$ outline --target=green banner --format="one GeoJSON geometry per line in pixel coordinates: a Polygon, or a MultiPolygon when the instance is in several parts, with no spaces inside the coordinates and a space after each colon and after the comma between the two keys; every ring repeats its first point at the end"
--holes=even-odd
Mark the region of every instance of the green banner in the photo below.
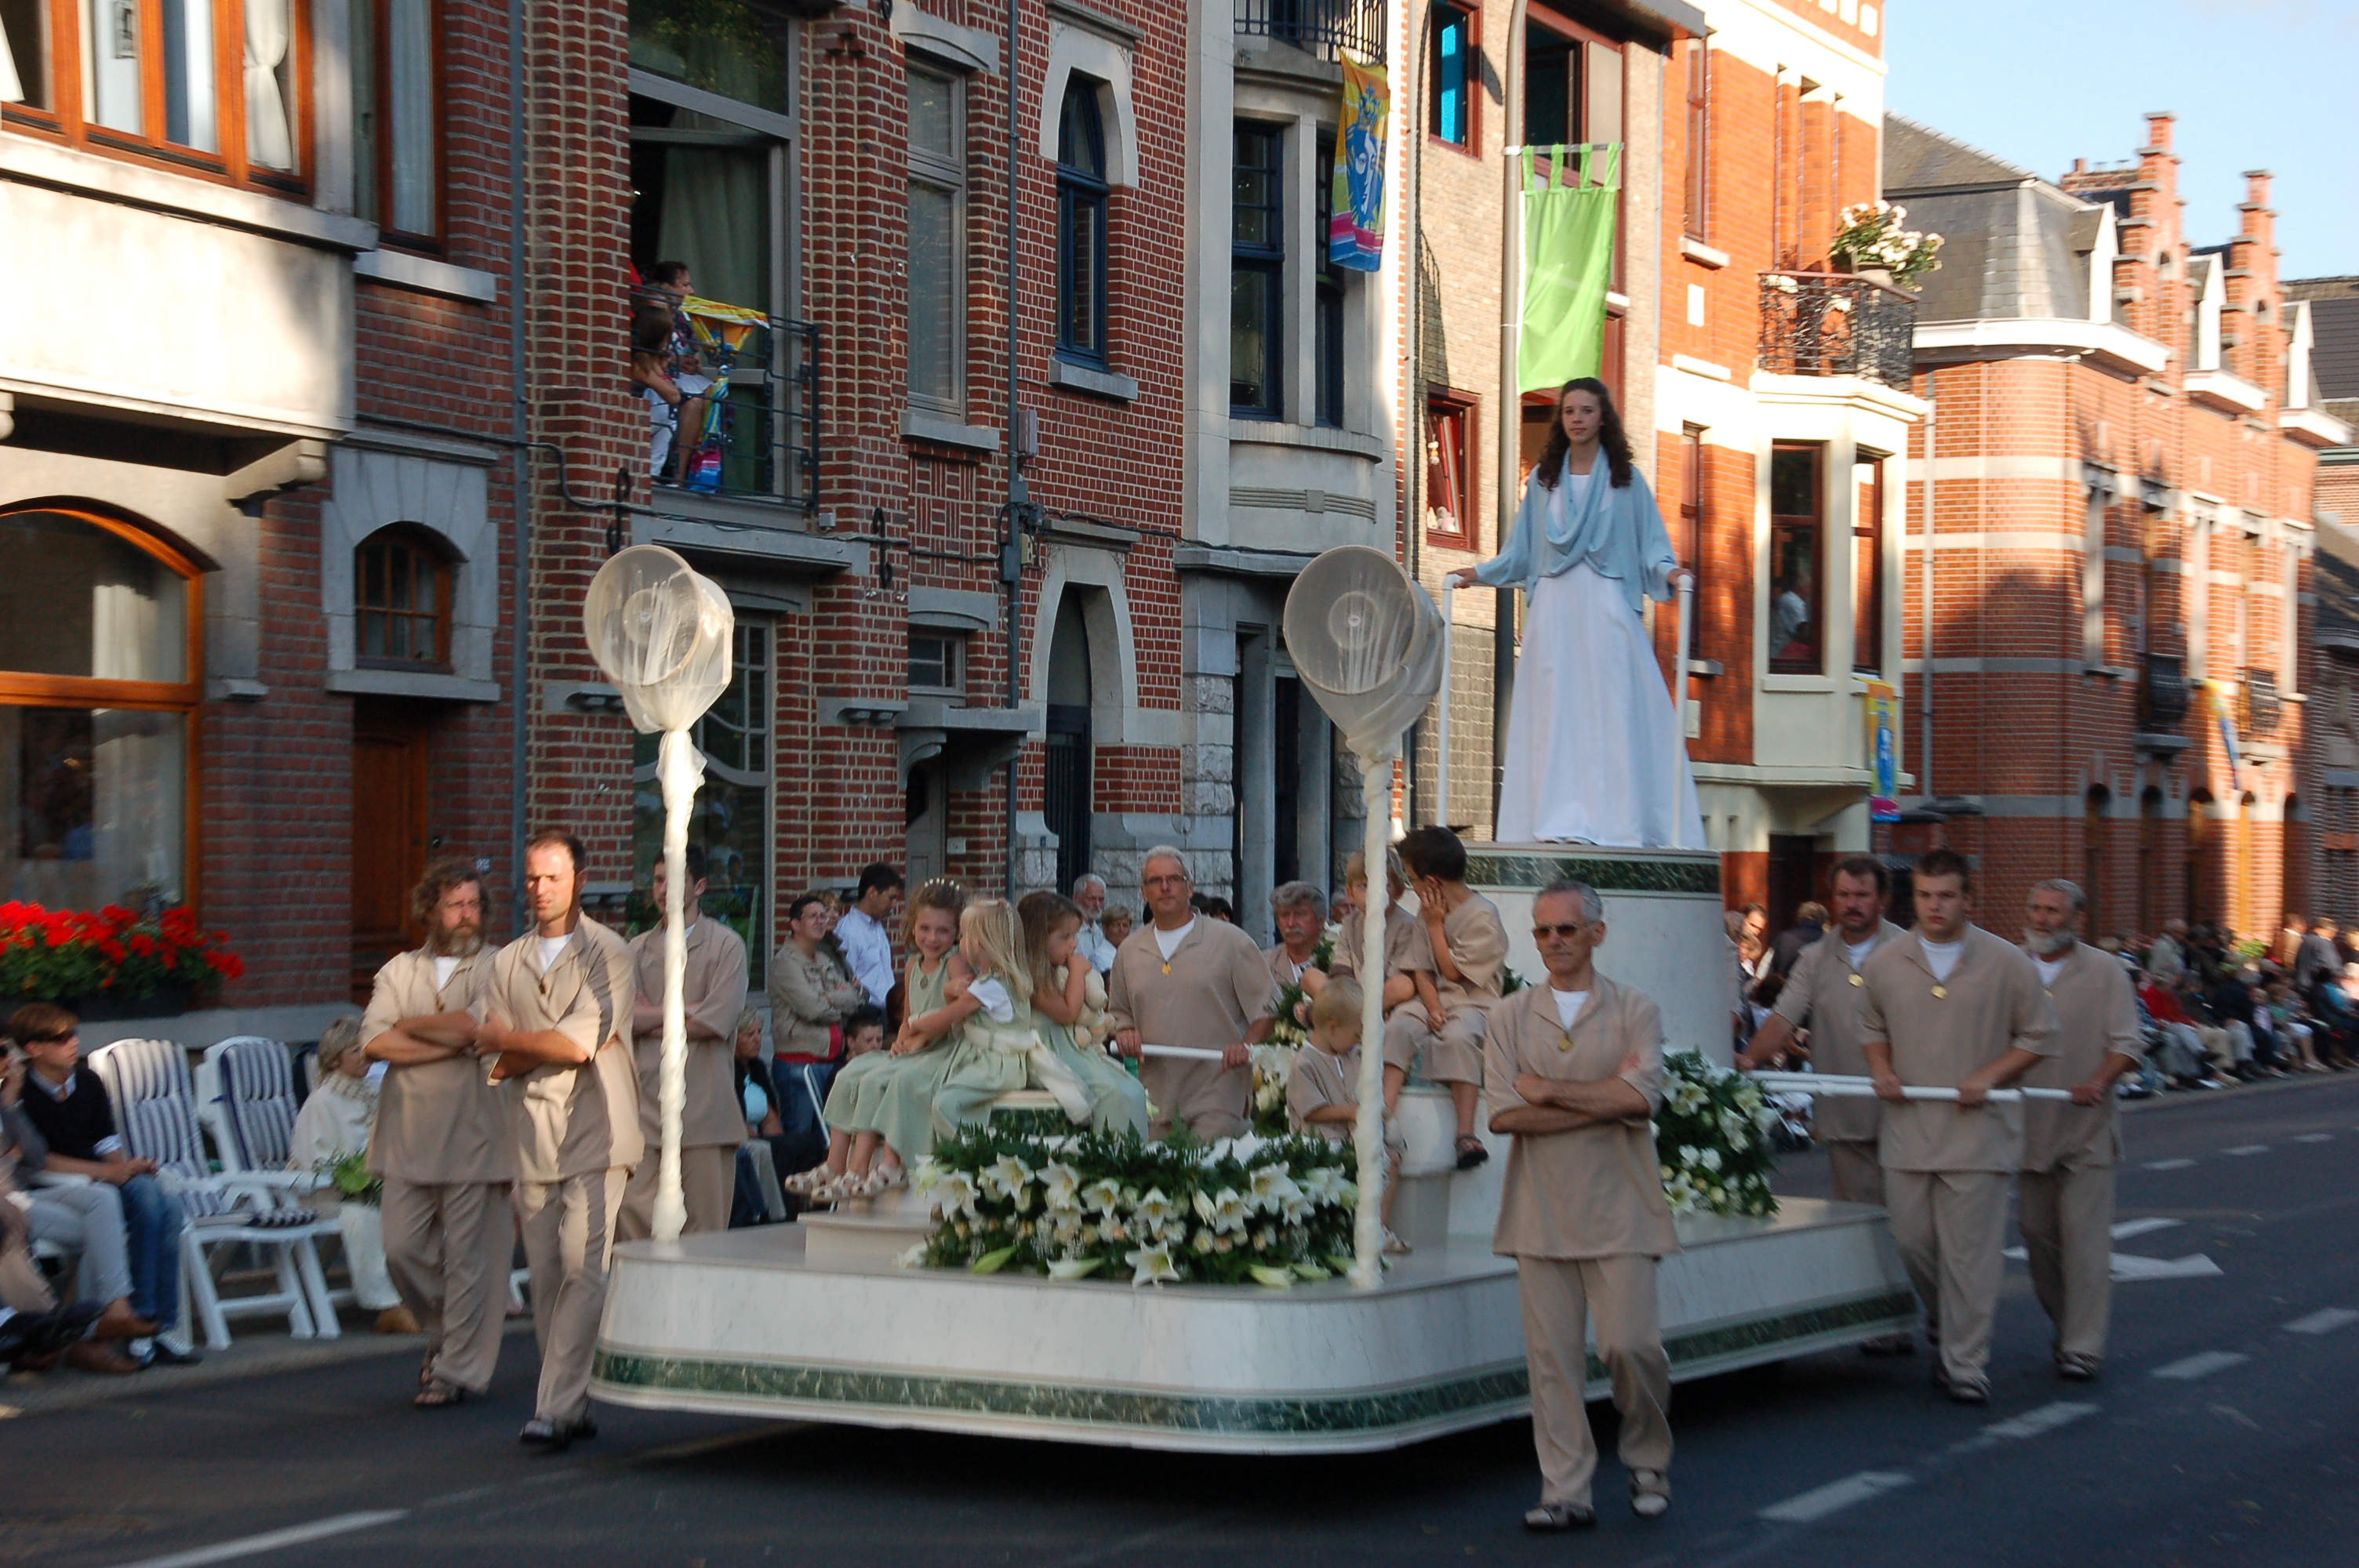
{"type": "Polygon", "coordinates": [[[1605,300],[1612,272],[1621,145],[1607,144],[1523,150],[1523,279],[1518,354],[1518,384],[1523,392],[1551,391],[1575,377],[1597,374],[1601,366],[1605,300]]]}

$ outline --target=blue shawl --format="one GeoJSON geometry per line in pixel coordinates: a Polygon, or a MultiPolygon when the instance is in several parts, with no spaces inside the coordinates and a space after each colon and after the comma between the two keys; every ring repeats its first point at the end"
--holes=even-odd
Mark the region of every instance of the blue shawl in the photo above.
{"type": "Polygon", "coordinates": [[[1641,612],[1641,596],[1666,601],[1672,597],[1669,579],[1678,566],[1662,518],[1643,474],[1634,468],[1628,486],[1614,487],[1606,457],[1601,450],[1578,505],[1552,506],[1556,492],[1541,483],[1536,470],[1529,481],[1504,551],[1475,568],[1476,580],[1490,587],[1521,587],[1528,593],[1541,578],[1556,576],[1584,560],[1600,574],[1616,581],[1634,616],[1641,612]]]}

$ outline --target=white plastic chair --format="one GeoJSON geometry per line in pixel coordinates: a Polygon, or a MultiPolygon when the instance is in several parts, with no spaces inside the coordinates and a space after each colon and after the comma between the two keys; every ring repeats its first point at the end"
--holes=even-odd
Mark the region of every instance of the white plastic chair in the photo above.
{"type": "MultiPolygon", "coordinates": [[[[302,1207],[299,1195],[318,1191],[323,1179],[315,1172],[289,1170],[291,1133],[299,1108],[289,1050],[283,1043],[265,1037],[239,1035],[207,1047],[196,1071],[197,1103],[226,1174],[250,1175],[272,1184],[279,1208],[302,1207]]],[[[321,1290],[310,1303],[322,1336],[338,1337],[337,1308],[353,1301],[352,1289],[321,1290]]],[[[327,1226],[321,1234],[341,1238],[341,1226],[327,1226]]]]}
{"type": "Polygon", "coordinates": [[[253,1173],[213,1174],[209,1168],[185,1050],[171,1041],[133,1039],[115,1042],[91,1054],[90,1064],[106,1088],[127,1154],[155,1161],[163,1187],[179,1197],[189,1220],[180,1243],[183,1299],[212,1349],[231,1345],[226,1318],[235,1315],[285,1315],[293,1337],[339,1333],[332,1316],[321,1325],[311,1307],[326,1294],[314,1239],[336,1229],[314,1217],[300,1219],[279,1204],[288,1184],[253,1173]],[[225,1298],[218,1294],[209,1264],[208,1249],[250,1244],[273,1258],[278,1288],[270,1293],[225,1298]]]}

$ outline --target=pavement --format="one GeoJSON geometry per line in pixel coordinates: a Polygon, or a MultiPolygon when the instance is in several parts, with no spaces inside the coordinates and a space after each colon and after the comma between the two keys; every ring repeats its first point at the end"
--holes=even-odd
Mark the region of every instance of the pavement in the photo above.
{"type": "MultiPolygon", "coordinates": [[[[1591,1563],[1690,1567],[2056,1564],[2085,1568],[2347,1563],[2359,1529],[2359,1076],[2339,1076],[2150,1101],[2126,1117],[2117,1237],[2114,1337],[2104,1377],[2093,1385],[2060,1384],[2048,1368],[2049,1330],[2019,1263],[2010,1265],[1985,1411],[1952,1406],[1928,1387],[1929,1357],[1883,1361],[1836,1352],[1680,1388],[1673,1401],[1675,1508],[1662,1521],[1639,1522],[1625,1509],[1609,1407],[1593,1408],[1603,1448],[1597,1530],[1571,1538],[1527,1536],[1518,1519],[1538,1490],[1527,1425],[1520,1421],[1383,1455],[1242,1460],[597,1408],[602,1436],[557,1457],[521,1452],[514,1433],[529,1412],[535,1368],[527,1342],[512,1337],[488,1400],[434,1413],[408,1406],[414,1347],[353,1335],[320,1360],[189,1386],[122,1379],[103,1401],[35,1410],[13,1383],[0,1396],[23,1412],[0,1423],[0,1563],[188,1568],[213,1563],[489,1565],[562,1556],[571,1568],[607,1563],[1181,1564],[1249,1556],[1293,1563],[1591,1563]]],[[[1824,1162],[1803,1154],[1780,1169],[1783,1191],[1823,1193],[1824,1162]]]]}

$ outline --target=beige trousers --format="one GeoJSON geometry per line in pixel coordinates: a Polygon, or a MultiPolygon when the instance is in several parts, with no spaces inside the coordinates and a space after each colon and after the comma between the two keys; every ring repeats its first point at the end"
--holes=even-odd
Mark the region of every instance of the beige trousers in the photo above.
{"type": "Polygon", "coordinates": [[[578,1421],[586,1413],[592,1365],[605,1293],[613,1229],[628,1173],[623,1168],[572,1176],[552,1184],[523,1182],[516,1189],[526,1251],[531,1273],[531,1304],[542,1363],[535,1415],[562,1426],[578,1421]]]}
{"type": "Polygon", "coordinates": [[[490,1385],[503,1334],[515,1229],[509,1183],[418,1184],[389,1176],[384,1178],[380,1212],[386,1268],[392,1285],[427,1338],[429,1368],[442,1383],[479,1394],[490,1385]]]}
{"type": "Polygon", "coordinates": [[[2110,1305],[2111,1228],[2114,1208],[2114,1168],[2109,1166],[2020,1173],[2017,1181],[2017,1221],[2025,1240],[2035,1294],[2057,1328],[2056,1351],[2102,1359],[2106,1348],[2110,1305]]]}
{"type": "Polygon", "coordinates": [[[1875,1141],[1829,1140],[1822,1143],[1829,1156],[1832,1183],[1832,1195],[1835,1200],[1883,1206],[1886,1203],[1884,1173],[1875,1141]]]}
{"type": "Polygon", "coordinates": [[[1985,1381],[1992,1331],[2004,1268],[2002,1252],[2008,1179],[2005,1173],[1965,1171],[1918,1172],[1886,1168],[1884,1184],[1892,1232],[1918,1294],[1938,1331],[1943,1368],[1953,1380],[1985,1381]]]}
{"type": "Polygon", "coordinates": [[[1589,1507],[1597,1453],[1586,1410],[1588,1320],[1595,1315],[1597,1354],[1611,1381],[1613,1401],[1621,1417],[1618,1454],[1626,1467],[1667,1472],[1673,1449],[1669,1422],[1669,1367],[1660,1330],[1656,1260],[1636,1254],[1575,1260],[1517,1257],[1531,1399],[1534,1439],[1543,1479],[1542,1504],[1589,1507]]]}
{"type": "Polygon", "coordinates": [[[1430,1083],[1483,1083],[1483,1051],[1487,1030],[1484,1015],[1469,1007],[1449,1014],[1441,1030],[1436,1032],[1426,1019],[1422,1007],[1412,1003],[1396,1010],[1385,1024],[1384,1064],[1408,1074],[1413,1069],[1430,1083]]]}
{"type": "MultiPolygon", "coordinates": [[[[683,1235],[726,1230],[734,1190],[734,1148],[724,1146],[685,1147],[680,1151],[682,1191],[686,1215],[683,1235]]],[[[618,1215],[614,1239],[618,1242],[650,1238],[661,1158],[658,1145],[651,1141],[640,1163],[632,1169],[618,1215]]]]}

